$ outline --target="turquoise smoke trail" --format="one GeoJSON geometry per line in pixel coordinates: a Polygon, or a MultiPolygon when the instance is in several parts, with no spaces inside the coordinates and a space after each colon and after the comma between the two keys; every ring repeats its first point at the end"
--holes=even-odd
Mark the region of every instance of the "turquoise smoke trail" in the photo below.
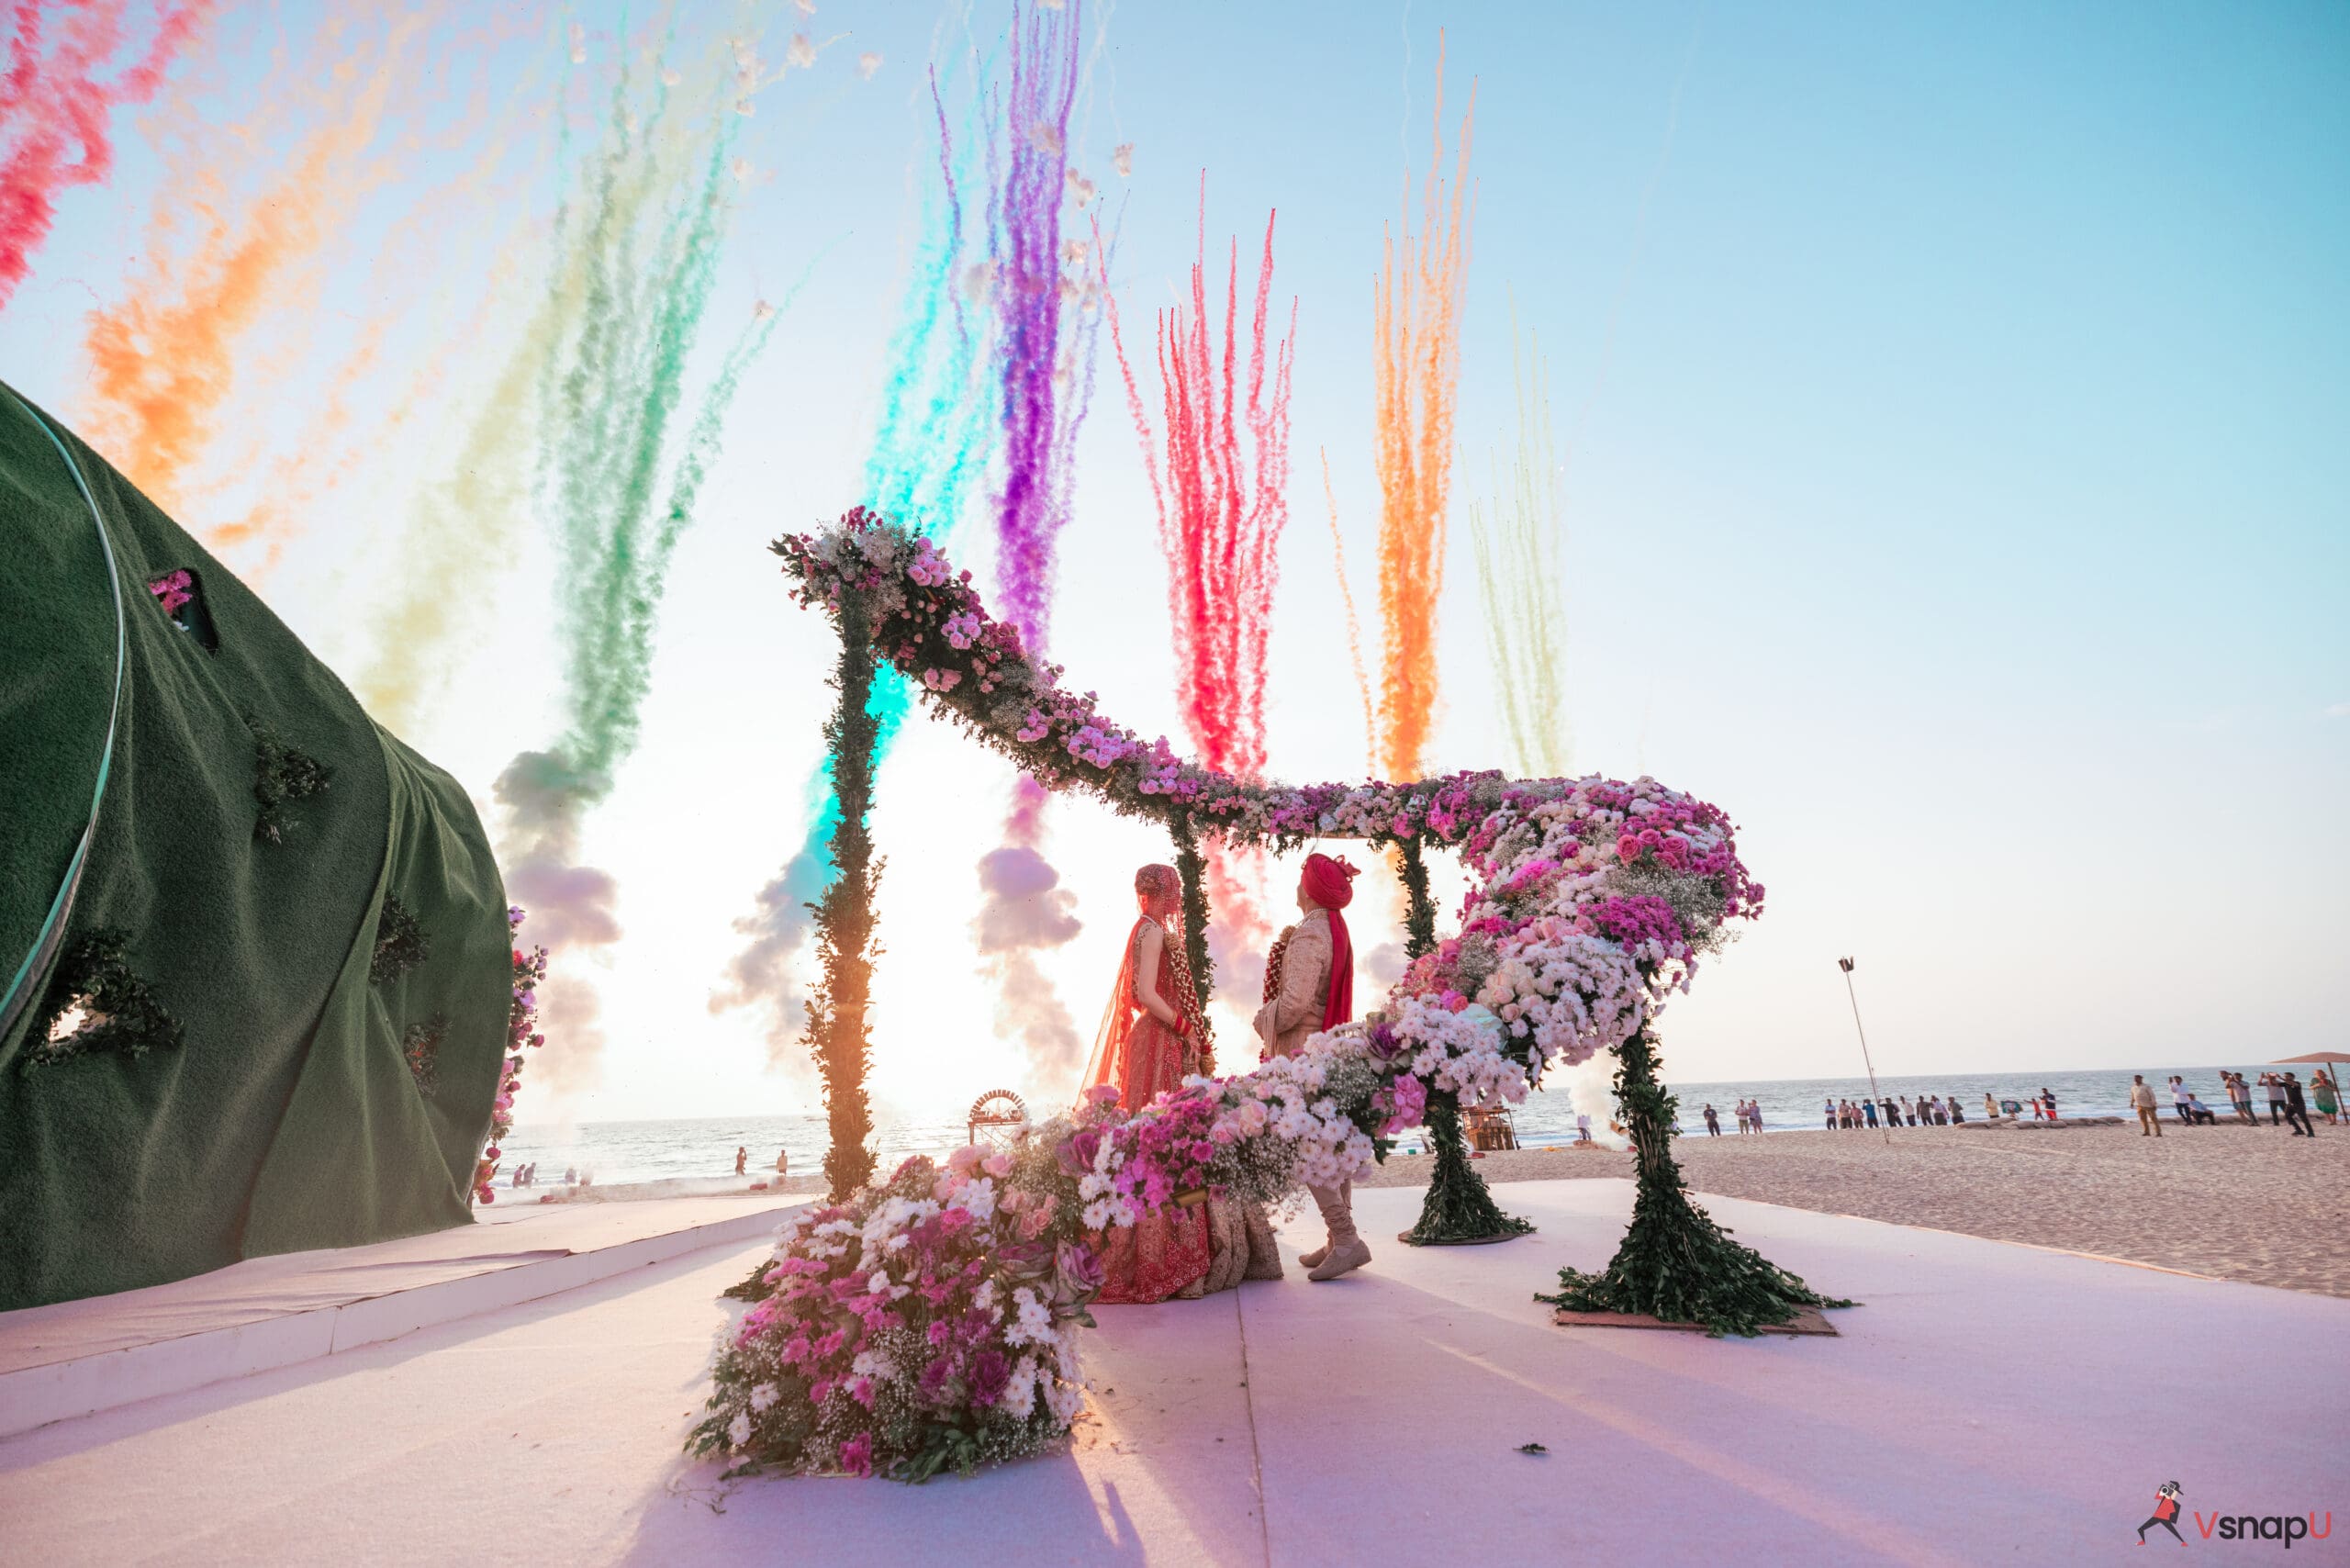
{"type": "MultiPolygon", "coordinates": [[[[966,244],[963,191],[971,169],[970,155],[952,134],[933,73],[933,95],[937,118],[940,181],[926,192],[910,274],[887,351],[880,417],[863,475],[863,504],[908,521],[950,543],[962,532],[975,489],[986,472],[997,433],[992,406],[979,386],[986,354],[987,314],[958,287],[966,244]]],[[[833,879],[830,839],[842,820],[829,756],[802,786],[812,817],[802,842],[758,896],[755,912],[735,924],[748,942],[732,960],[709,1005],[713,1013],[767,1002],[776,1009],[769,1046],[778,1051],[796,1032],[793,960],[811,924],[808,905],[833,879]]],[[[912,688],[886,666],[878,672],[867,711],[876,719],[875,766],[887,756],[912,706],[912,688]]],[[[975,120],[986,100],[984,65],[969,114],[975,120]]]]}

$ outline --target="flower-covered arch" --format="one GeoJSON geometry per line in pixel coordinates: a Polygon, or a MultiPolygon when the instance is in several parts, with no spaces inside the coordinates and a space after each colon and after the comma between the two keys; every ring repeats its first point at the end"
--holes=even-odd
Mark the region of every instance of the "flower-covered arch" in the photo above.
{"type": "Polygon", "coordinates": [[[1597,1275],[1562,1270],[1560,1303],[1749,1332],[1825,1299],[1719,1231],[1684,1191],[1668,1145],[1673,1102],[1657,1081],[1649,1023],[1762,902],[1720,810],[1648,778],[1514,780],[1481,772],[1404,784],[1255,785],[1204,768],[1117,724],[1035,662],[924,534],[861,509],[822,532],[775,543],[802,603],[825,609],[843,636],[839,705],[828,728],[844,806],[838,882],[817,911],[827,981],[811,1020],[835,1118],[832,1202],[799,1217],[743,1291],[756,1303],[721,1361],[697,1445],[757,1465],[910,1476],[1030,1452],[1066,1432],[1080,1400],[1074,1336],[1102,1280],[1091,1238],[1206,1188],[1256,1204],[1364,1174],[1400,1130],[1425,1124],[1438,1161],[1416,1240],[1480,1239],[1527,1228],[1501,1215],[1459,1147],[1460,1109],[1521,1101],[1547,1067],[1611,1050],[1639,1178],[1633,1219],[1616,1258],[1597,1275]],[[1287,849],[1318,836],[1397,846],[1414,906],[1412,961],[1382,1011],[1239,1076],[1194,1079],[1130,1116],[1104,1099],[1037,1127],[1008,1150],[963,1149],[943,1168],[916,1157],[878,1185],[843,1180],[841,1105],[851,1091],[860,1107],[873,884],[863,820],[871,778],[850,754],[877,660],[915,680],[928,701],[1051,789],[1085,788],[1123,813],[1160,821],[1176,839],[1196,972],[1206,975],[1198,836],[1287,849]],[[1458,934],[1436,941],[1419,846],[1430,841],[1457,849],[1472,879],[1458,934]]]}

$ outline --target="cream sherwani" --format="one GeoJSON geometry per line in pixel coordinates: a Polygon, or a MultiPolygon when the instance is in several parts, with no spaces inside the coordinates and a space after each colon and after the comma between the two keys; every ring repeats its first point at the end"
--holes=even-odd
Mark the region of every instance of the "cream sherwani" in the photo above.
{"type": "Polygon", "coordinates": [[[1329,991],[1332,948],[1327,913],[1316,908],[1289,930],[1279,992],[1260,1008],[1255,1018],[1255,1030],[1270,1056],[1287,1056],[1297,1051],[1310,1036],[1321,1030],[1329,991]]]}
{"type": "MultiPolygon", "coordinates": [[[[1321,1031],[1327,1003],[1332,965],[1332,945],[1327,911],[1315,908],[1287,933],[1279,991],[1256,1014],[1255,1029],[1270,1056],[1288,1056],[1299,1050],[1310,1036],[1321,1031]]],[[[1358,1241],[1351,1215],[1351,1182],[1335,1188],[1309,1187],[1330,1234],[1324,1253],[1358,1241]]]]}

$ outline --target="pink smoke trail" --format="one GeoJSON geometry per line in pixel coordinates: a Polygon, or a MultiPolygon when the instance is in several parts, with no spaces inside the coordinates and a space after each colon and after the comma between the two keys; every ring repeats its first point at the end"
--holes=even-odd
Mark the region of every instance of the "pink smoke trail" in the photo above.
{"type": "Polygon", "coordinates": [[[213,0],[184,0],[159,10],[154,35],[140,60],[110,83],[95,77],[123,47],[128,0],[105,0],[72,7],[37,0],[17,0],[6,72],[0,78],[0,307],[4,308],[30,271],[31,254],[52,231],[57,197],[69,187],[101,184],[111,176],[114,157],[109,121],[116,108],[149,103],[163,83],[168,68],[212,11],[213,0]],[[53,49],[43,55],[44,13],[66,12],[53,49]]]}
{"type": "MultiPolygon", "coordinates": [[[[1230,246],[1220,356],[1211,322],[1204,257],[1205,176],[1203,173],[1190,303],[1157,313],[1156,332],[1165,429],[1155,435],[1123,342],[1113,299],[1106,306],[1112,337],[1157,509],[1175,643],[1179,707],[1194,747],[1209,767],[1246,778],[1261,778],[1268,759],[1264,705],[1270,610],[1278,577],[1278,544],[1287,520],[1289,408],[1297,307],[1293,297],[1287,334],[1272,349],[1269,386],[1267,342],[1276,214],[1270,212],[1256,278],[1244,408],[1237,386],[1237,240],[1230,246]],[[1154,443],[1164,441],[1164,479],[1154,443]]],[[[1270,928],[1261,908],[1262,856],[1217,844],[1210,846],[1209,882],[1220,973],[1230,953],[1245,994],[1248,955],[1261,955],[1270,928]]]]}

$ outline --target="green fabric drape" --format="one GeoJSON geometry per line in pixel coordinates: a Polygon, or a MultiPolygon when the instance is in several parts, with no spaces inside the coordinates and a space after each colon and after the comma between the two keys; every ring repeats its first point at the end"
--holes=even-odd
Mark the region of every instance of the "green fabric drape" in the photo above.
{"type": "MultiPolygon", "coordinates": [[[[0,1309],[132,1288],[216,1268],[250,1255],[357,1243],[461,1223],[504,1051],[510,968],[502,883],[464,790],[375,724],[339,680],[230,573],[57,420],[0,398],[0,985],[35,946],[90,812],[113,695],[117,606],[90,503],[116,555],[129,639],[111,764],[62,947],[101,929],[123,933],[129,967],[182,1029],[179,1047],[36,1063],[50,1011],[37,999],[0,1038],[0,1309]],[[281,843],[255,837],[256,725],[332,769],[327,790],[294,803],[281,843]],[[369,980],[378,924],[391,896],[416,916],[431,945],[424,962],[384,985],[369,980]],[[168,618],[144,585],[184,566],[196,574],[218,645],[209,650],[168,618]],[[402,1056],[410,1027],[440,1024],[435,1092],[425,1094],[402,1056]],[[70,452],[91,489],[86,502],[42,422],[70,452]]],[[[46,993],[59,959],[55,953],[29,982],[46,993]]]]}

